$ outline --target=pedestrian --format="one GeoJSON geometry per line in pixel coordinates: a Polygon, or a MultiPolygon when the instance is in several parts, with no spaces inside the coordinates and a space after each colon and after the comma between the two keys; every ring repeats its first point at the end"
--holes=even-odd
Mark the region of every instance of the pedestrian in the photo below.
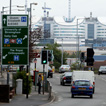
{"type": "Polygon", "coordinates": [[[41,74],[39,74],[38,79],[38,84],[37,82],[38,88],[38,94],[42,93],[41,92],[41,88],[42,78],[41,74]]]}

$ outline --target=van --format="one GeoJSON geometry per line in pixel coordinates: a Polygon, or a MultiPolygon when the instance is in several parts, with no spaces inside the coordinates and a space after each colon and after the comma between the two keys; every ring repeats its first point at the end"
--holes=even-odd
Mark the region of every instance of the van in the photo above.
{"type": "Polygon", "coordinates": [[[95,90],[95,76],[93,71],[89,71],[81,70],[83,71],[79,70],[76,70],[78,71],[74,70],[72,74],[72,82],[71,82],[73,85],[74,81],[79,80],[85,79],[83,80],[89,80],[91,83],[93,87],[93,94],[95,90]]]}

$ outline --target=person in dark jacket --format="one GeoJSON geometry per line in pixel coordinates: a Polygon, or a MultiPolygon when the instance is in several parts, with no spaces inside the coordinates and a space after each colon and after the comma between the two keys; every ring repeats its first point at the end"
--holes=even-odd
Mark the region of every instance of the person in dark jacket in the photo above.
{"type": "Polygon", "coordinates": [[[42,93],[41,92],[41,88],[42,78],[41,74],[39,74],[38,79],[38,94],[42,93]]]}

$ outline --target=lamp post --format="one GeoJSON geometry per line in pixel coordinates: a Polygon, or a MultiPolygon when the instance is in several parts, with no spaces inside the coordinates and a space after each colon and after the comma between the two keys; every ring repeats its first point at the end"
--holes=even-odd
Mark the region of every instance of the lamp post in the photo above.
{"type": "Polygon", "coordinates": [[[13,1],[10,0],[10,15],[11,13],[11,2],[13,1]]]}
{"type": "Polygon", "coordinates": [[[32,10],[32,5],[37,5],[37,3],[30,3],[30,37],[31,35],[31,21],[32,15],[31,8],[32,10]]]}
{"type": "Polygon", "coordinates": [[[78,61],[78,67],[79,69],[79,38],[80,38],[78,34],[78,20],[83,19],[85,18],[78,18],[77,21],[77,39],[76,43],[78,41],[77,47],[78,45],[78,50],[77,51],[78,55],[76,55],[76,59],[77,57],[78,59],[75,60],[78,61]]]}
{"type": "Polygon", "coordinates": [[[63,65],[63,37],[62,39],[62,54],[61,61],[61,65],[63,65]]]}
{"type": "MultiPolygon", "coordinates": [[[[1,12],[3,14],[3,13],[11,10],[3,10],[10,7],[9,6],[6,6],[6,7],[2,7],[2,11],[1,12]]],[[[24,8],[24,6],[14,5],[11,7],[24,8]]],[[[13,9],[13,10],[18,10],[18,11],[25,11],[25,10],[21,10],[21,9],[13,9]]],[[[12,11],[12,10],[11,11],[12,11]]],[[[10,13],[11,13],[11,12],[10,13]]]]}

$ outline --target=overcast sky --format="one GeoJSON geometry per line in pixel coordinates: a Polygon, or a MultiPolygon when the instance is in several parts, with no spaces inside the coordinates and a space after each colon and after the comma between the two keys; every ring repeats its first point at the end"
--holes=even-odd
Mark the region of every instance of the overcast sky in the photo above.
{"type": "MultiPolygon", "coordinates": [[[[106,0],[71,0],[71,17],[78,16],[83,16],[87,17],[90,16],[90,12],[92,12],[92,14],[94,17],[105,16],[106,18],[106,0]]],[[[50,8],[51,8],[50,13],[49,12],[50,16],[66,16],[67,18],[68,14],[68,4],[69,0],[27,0],[27,5],[29,8],[30,4],[31,3],[35,2],[39,4],[37,5],[33,5],[32,7],[33,11],[32,9],[32,15],[35,16],[35,15],[38,16],[44,16],[44,14],[42,8],[44,6],[44,2],[46,2],[46,6],[50,8]]],[[[9,6],[10,4],[10,0],[4,0],[0,0],[0,11],[1,11],[3,6],[6,7],[4,6],[9,6]]],[[[25,0],[11,0],[12,1],[12,5],[25,5],[25,0]]],[[[17,8],[13,7],[12,6],[12,11],[13,9],[12,13],[17,13],[15,12],[19,13],[20,12],[13,10],[17,8]]],[[[24,11],[23,13],[25,13],[24,11]]]]}

